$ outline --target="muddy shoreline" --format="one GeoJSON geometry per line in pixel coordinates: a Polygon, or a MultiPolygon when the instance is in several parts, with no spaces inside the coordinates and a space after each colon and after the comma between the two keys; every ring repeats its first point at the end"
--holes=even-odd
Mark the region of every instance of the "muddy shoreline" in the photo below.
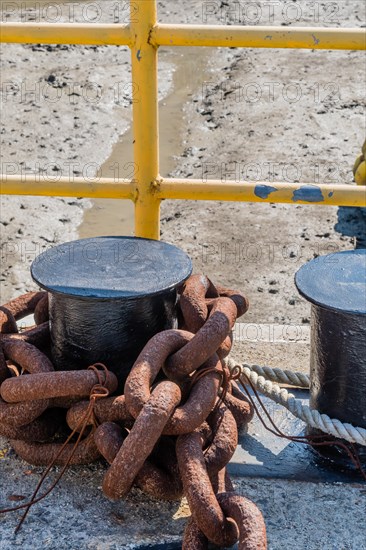
{"type": "MultiPolygon", "coordinates": [[[[268,51],[217,48],[214,55],[204,47],[195,58],[191,50],[183,63],[184,51],[163,49],[159,57],[161,110],[161,150],[162,172],[183,176],[284,181],[352,183],[351,167],[365,132],[362,52],[268,51]],[[189,92],[183,88],[188,80],[190,84],[189,92]]],[[[6,172],[39,172],[49,178],[70,174],[92,177],[98,167],[101,174],[109,175],[130,167],[132,156],[130,63],[127,48],[20,45],[3,45],[2,162],[6,172]]],[[[354,238],[336,233],[337,209],[287,205],[202,203],[167,201],[162,204],[162,238],[185,248],[194,260],[195,267],[228,284],[247,289],[252,303],[247,322],[307,323],[310,309],[297,295],[292,279],[297,266],[315,255],[353,247],[354,238]]],[[[1,196],[1,237],[2,243],[1,302],[34,286],[29,276],[29,263],[42,250],[66,240],[99,234],[131,234],[132,206],[129,202],[95,201],[94,208],[89,200],[1,196]]],[[[182,5],[159,4],[159,19],[199,23],[203,19],[202,3],[190,1],[182,5]]],[[[339,12],[339,24],[358,25],[364,18],[363,2],[341,2],[339,12]]],[[[312,24],[314,18],[304,6],[301,11],[303,19],[293,24],[312,24]]],[[[207,22],[221,22],[223,9],[207,18],[207,22]]],[[[110,19],[112,3],[105,2],[102,17],[110,19]]],[[[271,24],[289,24],[279,12],[271,24]]],[[[237,23],[238,14],[227,12],[228,22],[237,23]]]]}

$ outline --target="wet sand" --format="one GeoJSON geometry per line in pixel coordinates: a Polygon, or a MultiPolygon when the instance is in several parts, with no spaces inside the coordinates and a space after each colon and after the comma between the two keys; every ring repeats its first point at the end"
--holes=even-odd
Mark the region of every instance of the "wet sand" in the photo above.
{"type": "MultiPolygon", "coordinates": [[[[159,110],[160,168],[160,175],[166,176],[176,169],[183,148],[182,139],[185,124],[184,115],[184,106],[191,101],[193,96],[202,85],[202,81],[209,78],[208,61],[214,54],[208,49],[185,48],[183,52],[180,50],[164,49],[160,52],[168,64],[174,67],[172,89],[168,96],[160,101],[159,110]]],[[[82,223],[77,230],[80,238],[92,237],[100,235],[132,235],[134,230],[134,207],[131,201],[108,199],[98,199],[93,201],[92,208],[85,211],[82,223]]],[[[130,129],[121,136],[113,148],[112,152],[101,168],[102,173],[108,177],[132,178],[134,173],[133,160],[133,131],[130,129]]],[[[164,76],[160,71],[159,80],[164,76]]]]}

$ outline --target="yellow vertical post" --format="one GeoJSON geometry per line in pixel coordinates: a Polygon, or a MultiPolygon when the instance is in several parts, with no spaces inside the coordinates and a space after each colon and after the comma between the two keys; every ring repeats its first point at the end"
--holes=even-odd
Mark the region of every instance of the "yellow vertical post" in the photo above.
{"type": "Polygon", "coordinates": [[[154,185],[159,174],[158,107],[157,52],[157,48],[149,43],[151,31],[156,22],[156,0],[132,0],[131,5],[131,36],[132,40],[131,51],[132,61],[133,119],[135,182],[136,186],[135,215],[135,232],[136,236],[159,239],[160,227],[160,200],[154,196],[154,185]]]}

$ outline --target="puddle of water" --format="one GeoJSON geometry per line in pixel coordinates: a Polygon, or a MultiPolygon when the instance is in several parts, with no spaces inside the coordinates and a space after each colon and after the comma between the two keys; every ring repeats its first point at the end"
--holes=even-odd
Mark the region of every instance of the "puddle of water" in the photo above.
{"type": "MultiPolygon", "coordinates": [[[[212,54],[209,48],[180,48],[165,51],[165,58],[167,62],[172,63],[175,67],[172,92],[159,103],[160,159],[160,175],[166,176],[175,169],[177,161],[174,157],[182,154],[182,137],[184,121],[184,105],[191,100],[192,96],[200,92],[204,81],[209,80],[208,60],[212,54]]],[[[91,208],[85,211],[83,221],[79,228],[79,238],[83,238],[104,235],[132,235],[134,226],[134,206],[131,201],[114,199],[95,199],[91,208]]],[[[132,128],[120,137],[120,139],[115,145],[110,156],[101,167],[102,176],[129,178],[133,177],[133,139],[132,128]],[[116,172],[119,165],[120,171],[116,172]]]]}

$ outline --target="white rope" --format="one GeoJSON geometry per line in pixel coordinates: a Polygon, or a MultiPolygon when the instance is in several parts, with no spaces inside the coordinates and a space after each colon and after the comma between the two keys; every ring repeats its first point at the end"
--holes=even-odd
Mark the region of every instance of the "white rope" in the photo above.
{"type": "Polygon", "coordinates": [[[243,366],[249,369],[257,374],[257,375],[273,382],[304,388],[309,388],[310,384],[310,380],[308,376],[300,372],[295,372],[287,370],[283,370],[279,368],[273,368],[265,366],[253,365],[244,364],[243,366]]]}
{"type": "Polygon", "coordinates": [[[226,363],[230,371],[239,369],[241,373],[239,379],[242,384],[246,385],[248,378],[256,389],[267,397],[288,409],[293,415],[302,420],[310,426],[333,436],[339,438],[355,443],[366,446],[366,429],[342,422],[337,419],[332,419],[328,416],[304,404],[291,393],[284,388],[280,387],[277,382],[284,384],[305,388],[309,388],[309,377],[301,373],[286,371],[276,368],[262,367],[257,365],[239,364],[231,358],[227,358],[226,363]]]}

